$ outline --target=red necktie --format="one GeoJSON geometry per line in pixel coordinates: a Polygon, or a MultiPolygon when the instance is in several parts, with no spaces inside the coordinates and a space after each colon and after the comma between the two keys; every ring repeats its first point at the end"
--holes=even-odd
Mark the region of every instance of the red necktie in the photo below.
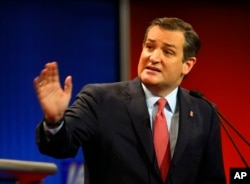
{"type": "Polygon", "coordinates": [[[165,182],[166,178],[169,168],[171,159],[170,150],[170,145],[169,134],[166,119],[164,113],[164,108],[167,102],[165,98],[160,98],[158,101],[158,110],[155,119],[154,124],[153,135],[155,150],[159,168],[163,182],[165,182]]]}

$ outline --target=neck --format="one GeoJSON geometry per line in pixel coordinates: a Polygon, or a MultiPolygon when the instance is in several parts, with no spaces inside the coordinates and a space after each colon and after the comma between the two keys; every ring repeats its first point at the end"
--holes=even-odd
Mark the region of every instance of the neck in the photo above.
{"type": "Polygon", "coordinates": [[[144,84],[146,87],[153,95],[161,97],[164,97],[171,93],[174,89],[177,89],[175,88],[179,86],[170,87],[172,88],[164,87],[164,88],[159,86],[144,84]]]}

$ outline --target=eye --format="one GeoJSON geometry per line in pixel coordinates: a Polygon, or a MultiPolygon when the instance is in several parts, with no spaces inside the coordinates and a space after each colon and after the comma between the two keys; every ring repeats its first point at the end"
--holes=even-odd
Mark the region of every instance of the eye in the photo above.
{"type": "Polygon", "coordinates": [[[146,44],[145,47],[146,48],[149,50],[153,49],[153,46],[149,44],[146,44]]]}
{"type": "Polygon", "coordinates": [[[174,52],[170,50],[164,50],[164,52],[163,50],[164,54],[168,55],[172,55],[170,56],[174,55],[174,52]]]}

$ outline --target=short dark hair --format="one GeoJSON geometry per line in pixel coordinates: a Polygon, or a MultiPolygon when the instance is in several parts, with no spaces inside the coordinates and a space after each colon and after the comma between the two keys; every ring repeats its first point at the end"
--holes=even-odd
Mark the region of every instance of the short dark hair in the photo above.
{"type": "Polygon", "coordinates": [[[183,32],[185,39],[185,43],[183,47],[183,54],[184,54],[183,58],[183,62],[184,62],[189,59],[188,58],[197,56],[201,46],[201,42],[199,37],[198,35],[190,24],[178,18],[172,17],[165,17],[161,18],[157,18],[153,20],[147,29],[144,38],[143,43],[145,43],[150,29],[155,26],[158,26],[163,29],[173,31],[179,31],[183,32]]]}

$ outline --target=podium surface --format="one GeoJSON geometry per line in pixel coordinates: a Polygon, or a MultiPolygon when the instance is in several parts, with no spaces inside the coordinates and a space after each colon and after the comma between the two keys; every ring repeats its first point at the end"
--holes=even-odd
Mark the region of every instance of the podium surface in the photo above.
{"type": "Polygon", "coordinates": [[[26,161],[17,160],[5,159],[0,159],[0,184],[4,183],[19,184],[42,184],[43,179],[47,176],[52,175],[54,175],[57,171],[57,166],[53,163],[42,162],[26,161]]]}

